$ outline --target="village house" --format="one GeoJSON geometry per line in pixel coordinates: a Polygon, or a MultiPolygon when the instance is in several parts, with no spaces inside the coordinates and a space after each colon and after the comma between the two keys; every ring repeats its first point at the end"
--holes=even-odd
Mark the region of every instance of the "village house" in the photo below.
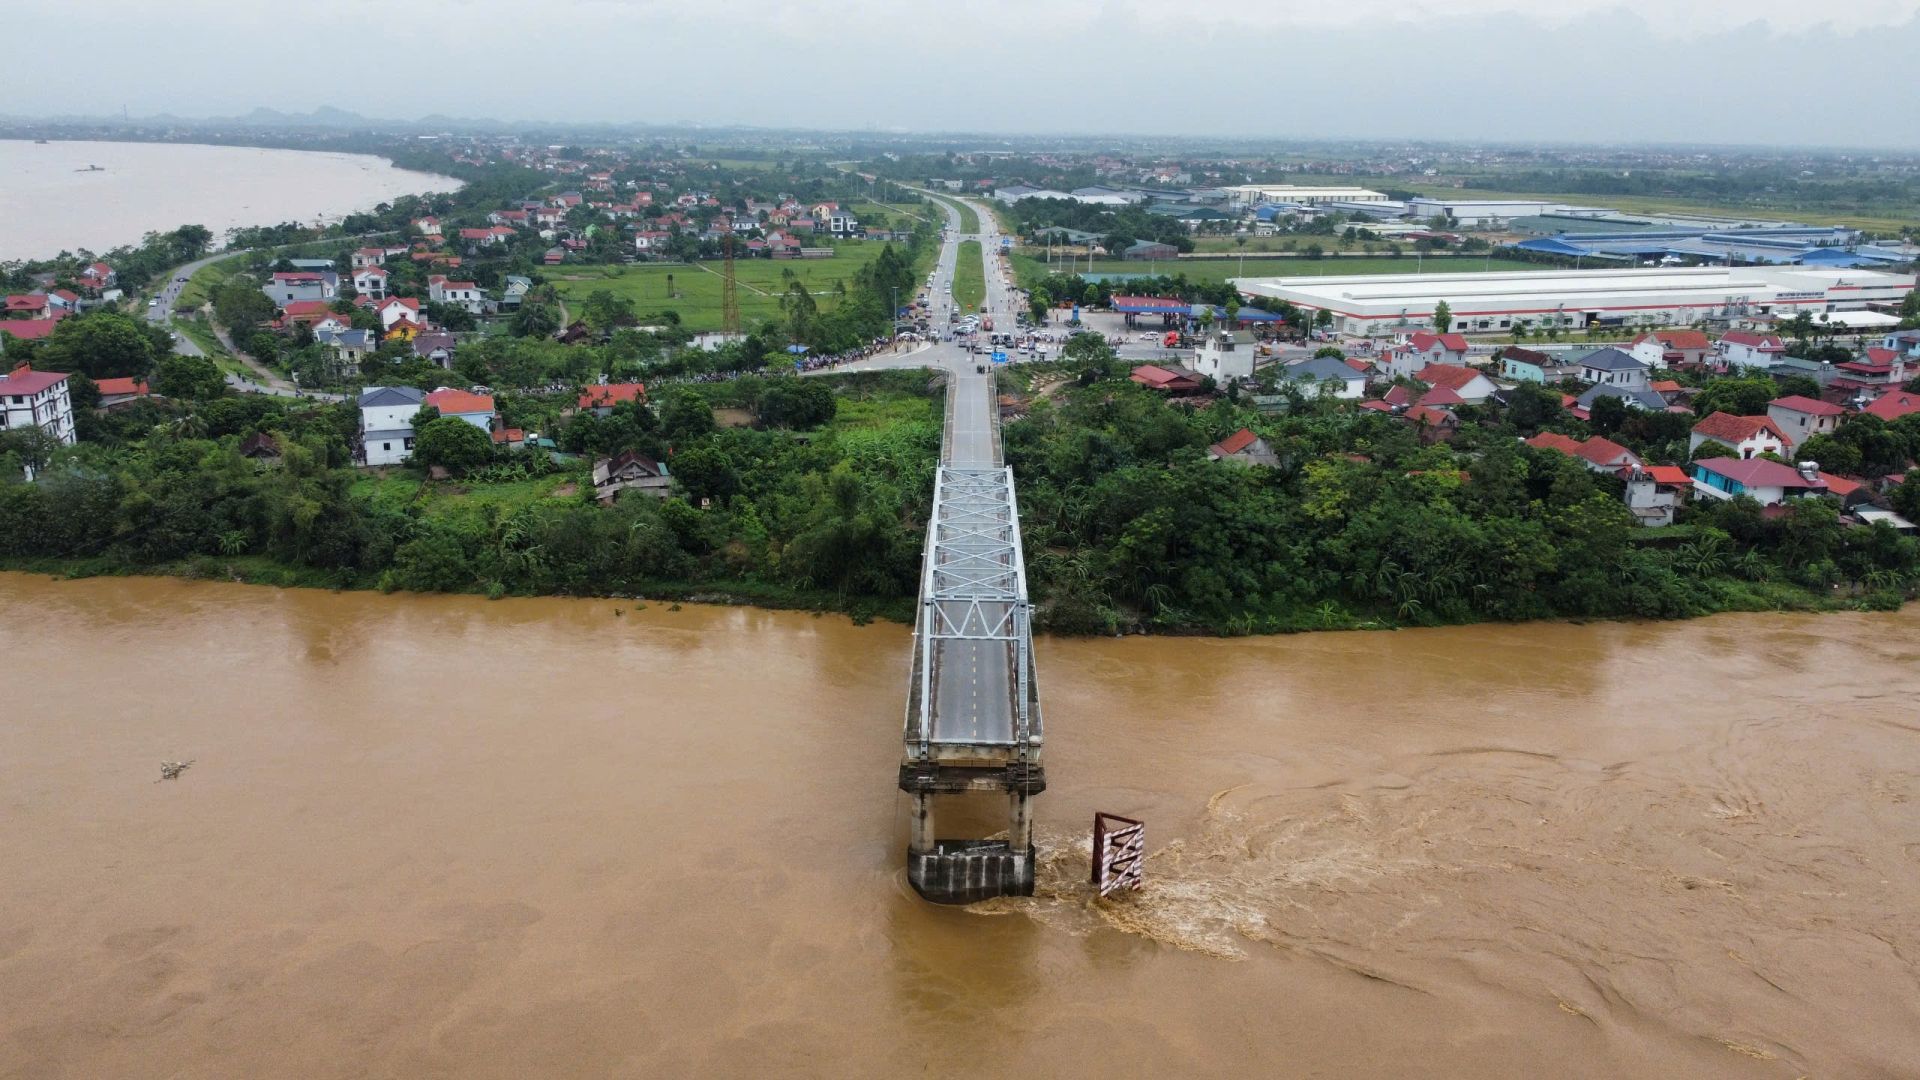
{"type": "Polygon", "coordinates": [[[412,387],[366,387],[359,396],[358,403],[361,419],[359,434],[362,448],[362,459],[367,466],[374,467],[405,463],[414,447],[413,420],[425,400],[424,392],[412,387]]]}
{"type": "Polygon", "coordinates": [[[474,281],[452,281],[441,275],[433,275],[428,278],[429,301],[461,307],[470,313],[478,315],[485,311],[486,301],[484,293],[474,281]]]}
{"type": "Polygon", "coordinates": [[[1533,448],[1555,450],[1573,457],[1590,471],[1616,475],[1623,469],[1642,466],[1643,462],[1628,449],[1601,436],[1593,436],[1582,442],[1556,432],[1542,432],[1523,441],[1533,448]]]}
{"type": "Polygon", "coordinates": [[[48,320],[54,317],[48,294],[44,292],[34,292],[26,294],[11,294],[4,298],[4,317],[9,320],[48,320]]]}
{"type": "Polygon", "coordinates": [[[314,334],[314,343],[330,349],[333,370],[341,377],[351,378],[359,376],[361,362],[377,350],[377,342],[371,331],[342,328],[336,326],[316,327],[314,334]]]}
{"type": "Polygon", "coordinates": [[[1782,339],[1776,335],[1752,331],[1737,330],[1728,332],[1721,337],[1719,344],[1723,358],[1730,367],[1743,370],[1765,370],[1776,366],[1785,349],[1782,339]]]}
{"type": "Polygon", "coordinates": [[[241,456],[253,461],[271,466],[276,466],[282,463],[282,450],[277,438],[270,432],[257,432],[242,441],[238,450],[241,456]]]}
{"type": "Polygon", "coordinates": [[[616,405],[629,402],[643,404],[647,401],[645,386],[641,383],[611,383],[590,386],[578,396],[577,408],[590,412],[597,417],[604,417],[610,414],[616,405]]]}
{"type": "MultiPolygon", "coordinates": [[[[1317,396],[1323,388],[1335,398],[1357,400],[1365,395],[1367,379],[1365,374],[1344,361],[1330,356],[1316,356],[1300,362],[1283,366],[1276,372],[1279,380],[1306,383],[1300,390],[1308,396],[1317,396]]],[[[1250,343],[1246,348],[1250,367],[1253,348],[1250,343]]]]}
{"type": "Polygon", "coordinates": [[[1743,459],[1711,458],[1692,462],[1695,493],[1721,501],[1745,495],[1765,506],[1782,504],[1787,498],[1825,495],[1829,488],[1812,463],[1802,463],[1798,468],[1763,458],[1743,459]]]}
{"type": "Polygon", "coordinates": [[[358,249],[351,254],[350,261],[351,268],[356,270],[371,267],[378,267],[384,265],[387,253],[385,247],[371,247],[358,249]]]}
{"type": "Polygon", "coordinates": [[[1684,468],[1668,465],[1630,466],[1622,474],[1625,485],[1624,498],[1629,511],[1641,526],[1660,527],[1673,524],[1679,507],[1685,505],[1693,483],[1684,468]]]}
{"type": "Polygon", "coordinates": [[[1185,395],[1200,392],[1202,385],[1199,378],[1195,373],[1181,368],[1158,365],[1141,365],[1134,368],[1129,376],[1130,381],[1154,390],[1174,395],[1185,395]]]}
{"type": "Polygon", "coordinates": [[[1216,329],[1204,337],[1195,355],[1192,368],[1197,374],[1213,378],[1220,384],[1243,378],[1250,378],[1253,374],[1256,349],[1251,333],[1216,329]]]}
{"type": "Polygon", "coordinates": [[[420,311],[420,304],[417,299],[389,297],[376,305],[374,309],[381,321],[382,335],[403,337],[409,341],[426,326],[420,311]]]}
{"type": "Polygon", "coordinates": [[[1889,422],[1920,411],[1920,395],[1902,390],[1894,390],[1882,395],[1866,406],[1862,412],[1889,422]]]}
{"type": "Polygon", "coordinates": [[[1795,449],[1815,435],[1833,434],[1846,412],[1840,406],[1800,395],[1790,395],[1773,400],[1768,407],[1768,417],[1785,440],[1788,449],[1795,449]]]}
{"type": "Polygon", "coordinates": [[[1564,362],[1552,354],[1510,345],[1496,353],[1502,377],[1516,381],[1527,381],[1545,385],[1579,377],[1579,369],[1577,365],[1564,362]]]}
{"type": "Polygon", "coordinates": [[[1705,364],[1712,351],[1712,345],[1704,332],[1691,330],[1663,330],[1640,335],[1632,340],[1630,353],[1649,368],[1682,368],[1697,369],[1705,364]]]}
{"type": "Polygon", "coordinates": [[[1631,390],[1647,389],[1649,365],[1613,346],[1597,350],[1582,357],[1577,361],[1581,379],[1596,384],[1609,385],[1631,390]]]}
{"type": "Polygon", "coordinates": [[[1768,416],[1739,416],[1716,411],[1693,426],[1689,442],[1689,455],[1696,453],[1705,442],[1716,442],[1736,452],[1741,459],[1749,459],[1768,452],[1784,456],[1788,443],[1781,431],[1768,416]]]}
{"type": "Polygon", "coordinates": [[[1456,333],[1437,333],[1422,331],[1411,334],[1406,346],[1406,352],[1410,354],[1410,363],[1417,367],[1432,364],[1441,364],[1458,366],[1466,364],[1469,345],[1464,336],[1456,333]]]}
{"type": "Polygon", "coordinates": [[[74,445],[76,438],[68,375],[64,373],[36,371],[23,364],[0,376],[0,430],[15,430],[31,426],[40,428],[63,445],[74,445]]]}
{"type": "Polygon", "coordinates": [[[117,281],[117,275],[110,265],[103,262],[95,262],[82,270],[78,276],[79,283],[90,290],[101,291],[114,287],[117,281]]]}
{"type": "Polygon", "coordinates": [[[1898,355],[1913,359],[1920,360],[1920,329],[1898,330],[1883,337],[1880,347],[1898,355]]]}
{"type": "Polygon", "coordinates": [[[375,300],[384,299],[387,294],[387,288],[390,275],[382,266],[364,266],[353,272],[352,278],[354,289],[361,295],[375,300]]]}
{"type": "Polygon", "coordinates": [[[151,390],[145,380],[132,377],[96,379],[96,387],[100,394],[99,408],[104,411],[110,411],[117,407],[150,396],[151,390]]]}
{"type": "Polygon", "coordinates": [[[274,272],[270,282],[262,286],[262,291],[278,306],[300,301],[330,301],[338,295],[339,276],[332,272],[298,271],[274,272]]]}
{"type": "Polygon", "coordinates": [[[1828,385],[1837,389],[1856,391],[1869,397],[1904,383],[1908,374],[1907,358],[1905,354],[1882,346],[1869,346],[1864,352],[1861,359],[1838,363],[1828,385]]]}
{"type": "Polygon", "coordinates": [[[424,332],[415,336],[411,344],[414,355],[444,369],[450,368],[456,348],[456,340],[453,334],[445,332],[424,332]]]}
{"type": "Polygon", "coordinates": [[[1247,428],[1243,427],[1226,438],[1210,446],[1208,453],[1209,460],[1252,466],[1274,467],[1278,465],[1278,457],[1266,441],[1247,428]]]}
{"type": "Polygon", "coordinates": [[[413,220],[412,227],[423,236],[438,237],[442,235],[442,227],[437,218],[429,216],[413,220]]]}
{"type": "Polygon", "coordinates": [[[1464,404],[1476,405],[1484,403],[1498,389],[1489,377],[1476,369],[1447,363],[1430,363],[1415,373],[1414,378],[1433,387],[1445,387],[1458,395],[1464,404]]]}
{"type": "Polygon", "coordinates": [[[592,477],[597,501],[610,505],[622,491],[634,490],[659,498],[666,498],[670,493],[671,481],[666,466],[632,449],[611,457],[599,459],[595,464],[592,477]]]}
{"type": "Polygon", "coordinates": [[[424,403],[438,409],[441,416],[461,419],[483,431],[492,431],[495,418],[495,402],[493,396],[442,387],[426,395],[424,403]]]}
{"type": "Polygon", "coordinates": [[[524,449],[526,445],[526,434],[523,428],[496,428],[489,433],[495,447],[512,451],[518,451],[524,449]]]}

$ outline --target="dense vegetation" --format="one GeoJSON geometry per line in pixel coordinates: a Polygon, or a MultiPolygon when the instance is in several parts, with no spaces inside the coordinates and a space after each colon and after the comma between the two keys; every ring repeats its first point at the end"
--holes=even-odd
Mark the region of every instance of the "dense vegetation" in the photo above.
{"type": "Polygon", "coordinates": [[[23,432],[0,436],[0,557],[7,565],[84,572],[161,571],[299,584],[507,594],[710,595],[902,615],[909,609],[938,440],[937,405],[924,374],[897,373],[820,379],[749,379],[667,391],[654,409],[624,405],[604,420],[583,414],[558,433],[581,456],[497,452],[460,437],[461,420],[421,418],[422,464],[449,465],[457,479],[436,484],[410,469],[379,478],[351,468],[348,439],[357,422],[353,408],[255,397],[221,397],[190,406],[149,401],[96,422],[89,442],[52,452],[23,432]],[[628,494],[610,508],[595,505],[587,475],[593,455],[627,449],[657,455],[675,474],[674,499],[628,494]],[[278,439],[282,460],[269,465],[241,455],[241,444],[258,431],[278,439]],[[760,429],[717,427],[710,403],[743,410],[760,429]],[[20,482],[22,464],[39,465],[37,482],[20,482]]]}
{"type": "MultiPolygon", "coordinates": [[[[1644,530],[1632,521],[1622,501],[1620,481],[1591,473],[1569,455],[1531,449],[1519,440],[1544,428],[1585,437],[1593,428],[1560,412],[1557,395],[1523,390],[1508,409],[1464,409],[1467,422],[1452,443],[1425,444],[1412,424],[1330,400],[1296,400],[1290,410],[1272,417],[1224,400],[1204,409],[1180,408],[1120,379],[1100,375],[1098,359],[1058,392],[1034,402],[1029,417],[1006,428],[1007,455],[1018,476],[1030,569],[1046,625],[1062,631],[1103,632],[1130,626],[1234,632],[1558,617],[1680,617],[1725,610],[1820,606],[1837,602],[1895,605],[1920,577],[1920,543],[1883,527],[1845,527],[1831,500],[1802,500],[1777,517],[1746,499],[1700,506],[1674,528],[1644,530]],[[1281,456],[1280,468],[1249,468],[1206,461],[1206,447],[1246,424],[1264,436],[1281,456]]],[[[1883,425],[1869,417],[1843,428],[1845,439],[1899,463],[1920,450],[1920,422],[1883,425]]],[[[1665,427],[1619,428],[1611,436],[1630,443],[1673,438],[1665,427]]],[[[1895,507],[1920,510],[1920,482],[1896,488],[1895,507]]]]}

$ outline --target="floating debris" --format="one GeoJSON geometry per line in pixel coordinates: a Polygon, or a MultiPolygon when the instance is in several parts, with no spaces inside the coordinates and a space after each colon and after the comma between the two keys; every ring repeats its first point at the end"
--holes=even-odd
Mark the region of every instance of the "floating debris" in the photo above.
{"type": "Polygon", "coordinates": [[[161,765],[161,781],[176,779],[188,768],[195,763],[192,759],[184,762],[172,761],[163,761],[161,765]]]}

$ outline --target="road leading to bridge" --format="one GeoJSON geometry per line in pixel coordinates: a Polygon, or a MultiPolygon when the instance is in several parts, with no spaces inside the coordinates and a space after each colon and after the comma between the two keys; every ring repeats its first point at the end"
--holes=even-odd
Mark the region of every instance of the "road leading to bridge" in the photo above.
{"type": "MultiPolygon", "coordinates": [[[[992,364],[944,342],[914,359],[943,368],[949,375],[946,421],[924,562],[899,786],[914,798],[909,850],[909,880],[922,895],[939,902],[962,903],[1034,890],[1031,801],[1044,787],[1041,720],[1032,666],[1030,621],[1013,478],[1001,460],[992,364]],[[1010,811],[1006,840],[940,839],[936,831],[936,796],[1004,791],[1010,811]]],[[[986,282],[986,313],[1010,330],[1015,294],[998,269],[999,238],[990,213],[982,212],[980,234],[959,235],[959,214],[948,207],[950,234],[939,256],[931,285],[932,325],[941,333],[948,325],[955,260],[962,240],[979,239],[986,282]]]]}

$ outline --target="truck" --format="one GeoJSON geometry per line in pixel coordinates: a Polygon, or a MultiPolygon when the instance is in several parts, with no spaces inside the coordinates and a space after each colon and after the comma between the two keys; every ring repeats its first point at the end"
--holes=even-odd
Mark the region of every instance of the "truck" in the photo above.
{"type": "Polygon", "coordinates": [[[982,323],[982,329],[991,332],[994,328],[994,323],[991,315],[983,316],[982,323]]]}

